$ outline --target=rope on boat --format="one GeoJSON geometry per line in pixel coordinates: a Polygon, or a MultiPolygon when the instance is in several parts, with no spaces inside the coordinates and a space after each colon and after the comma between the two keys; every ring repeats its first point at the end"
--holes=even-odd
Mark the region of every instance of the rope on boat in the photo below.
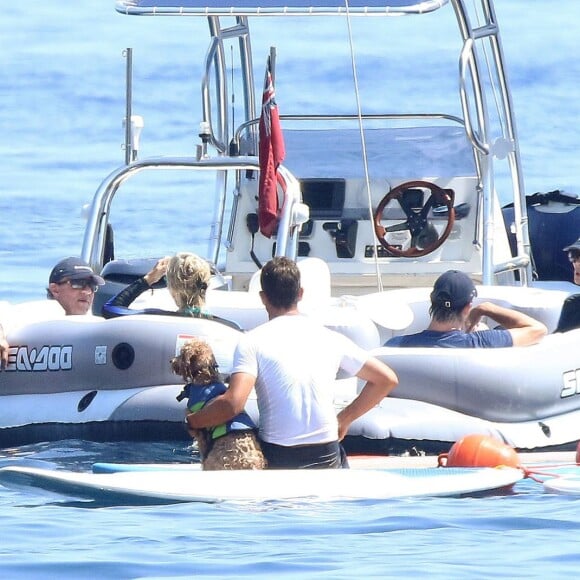
{"type": "Polygon", "coordinates": [[[562,464],[551,464],[544,467],[530,468],[532,467],[522,467],[525,477],[539,483],[544,483],[547,479],[562,478],[566,475],[558,472],[551,472],[550,469],[567,468],[576,468],[579,466],[575,463],[564,463],[562,464]]]}
{"type": "MultiPolygon", "coordinates": [[[[372,202],[368,164],[365,134],[363,125],[362,112],[355,55],[354,52],[354,45],[352,33],[350,9],[349,0],[345,0],[346,18],[348,31],[350,52],[357,110],[357,115],[361,140],[361,148],[363,163],[369,215],[369,222],[372,232],[372,240],[376,239],[373,227],[374,218],[372,208],[372,202]]],[[[378,253],[375,249],[373,255],[377,279],[377,286],[379,291],[383,292],[383,287],[378,258],[378,253]]]]}

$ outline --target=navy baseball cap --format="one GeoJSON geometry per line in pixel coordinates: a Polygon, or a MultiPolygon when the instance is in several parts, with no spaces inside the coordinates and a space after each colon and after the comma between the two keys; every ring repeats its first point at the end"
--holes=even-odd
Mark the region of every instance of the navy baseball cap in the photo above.
{"type": "Polygon", "coordinates": [[[99,286],[105,285],[104,279],[96,274],[88,264],[79,258],[74,257],[70,257],[62,260],[56,264],[51,272],[49,279],[49,283],[58,283],[64,280],[72,280],[89,279],[99,286]]]}
{"type": "Polygon", "coordinates": [[[470,303],[477,294],[475,286],[469,276],[462,272],[455,270],[449,270],[440,276],[436,281],[430,296],[433,306],[442,306],[451,310],[460,310],[470,303]]]}
{"type": "Polygon", "coordinates": [[[580,238],[577,240],[572,244],[564,248],[563,247],[563,251],[568,251],[573,250],[580,251],[580,238]]]}

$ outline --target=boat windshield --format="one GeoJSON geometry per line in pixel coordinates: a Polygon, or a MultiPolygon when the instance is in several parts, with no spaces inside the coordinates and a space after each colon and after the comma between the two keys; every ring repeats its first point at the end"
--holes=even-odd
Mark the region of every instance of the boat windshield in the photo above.
{"type": "MultiPolygon", "coordinates": [[[[453,175],[476,176],[476,170],[471,147],[461,126],[427,127],[370,129],[364,131],[369,176],[378,178],[386,176],[409,178],[414,175],[440,175],[450,179],[453,175]]],[[[330,178],[339,175],[345,178],[363,178],[364,172],[360,152],[360,133],[355,130],[332,129],[327,131],[285,131],[286,157],[285,164],[294,174],[305,177],[330,178]],[[332,151],[332,155],[326,155],[325,151],[332,151]]]]}
{"type": "Polygon", "coordinates": [[[283,0],[279,2],[271,0],[155,0],[117,0],[116,7],[117,12],[136,15],[170,15],[227,16],[283,16],[344,14],[361,15],[394,15],[427,13],[438,9],[447,4],[449,0],[320,0],[313,2],[306,0],[283,0]]]}

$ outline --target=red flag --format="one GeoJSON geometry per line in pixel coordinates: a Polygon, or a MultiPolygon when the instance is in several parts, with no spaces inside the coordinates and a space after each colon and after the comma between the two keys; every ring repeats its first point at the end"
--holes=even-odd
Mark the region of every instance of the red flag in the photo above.
{"type": "Polygon", "coordinates": [[[271,56],[267,63],[262,104],[262,108],[259,126],[259,159],[260,169],[258,203],[258,220],[261,233],[270,238],[276,227],[279,210],[279,204],[277,190],[277,183],[284,185],[284,181],[278,174],[277,169],[285,156],[285,148],[275,96],[271,66],[271,56]]]}

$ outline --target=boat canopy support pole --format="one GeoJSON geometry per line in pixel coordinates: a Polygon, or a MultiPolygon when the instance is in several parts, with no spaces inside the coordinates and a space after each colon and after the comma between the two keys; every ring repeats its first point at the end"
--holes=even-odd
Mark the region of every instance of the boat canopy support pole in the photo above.
{"type": "MultiPolygon", "coordinates": [[[[101,268],[109,210],[113,199],[120,186],[130,178],[146,170],[187,170],[216,172],[225,189],[228,172],[259,171],[259,160],[254,156],[239,156],[237,157],[221,157],[198,159],[194,157],[154,157],[124,165],[112,172],[101,184],[94,195],[83,242],[81,257],[94,268],[96,272],[100,272],[101,268]]],[[[299,181],[287,168],[280,166],[279,171],[287,184],[276,241],[277,248],[276,255],[290,257],[296,260],[300,226],[309,219],[309,208],[301,202],[301,194],[299,181]]],[[[221,232],[215,234],[221,237],[221,232]]]]}
{"type": "MultiPolygon", "coordinates": [[[[527,266],[521,269],[524,284],[529,284],[532,280],[532,273],[531,246],[529,238],[527,208],[523,178],[523,173],[521,169],[521,158],[511,95],[508,86],[506,74],[503,64],[504,59],[499,30],[491,37],[490,41],[497,65],[497,73],[503,105],[507,137],[507,141],[510,146],[508,153],[508,159],[514,191],[514,211],[516,232],[517,258],[527,259],[527,266]]],[[[496,23],[496,17],[494,9],[489,0],[484,0],[489,18],[496,23]]]]}
{"type": "Polygon", "coordinates": [[[207,53],[205,71],[201,82],[202,92],[202,121],[209,129],[209,138],[210,142],[220,154],[225,154],[227,147],[228,122],[227,101],[227,78],[225,68],[225,59],[223,43],[220,31],[218,18],[208,18],[212,39],[207,53]],[[214,125],[212,115],[210,81],[213,71],[215,80],[217,119],[214,125]]]}
{"type": "Polygon", "coordinates": [[[125,155],[125,164],[127,165],[132,161],[131,146],[131,129],[132,107],[132,48],[126,48],[123,53],[126,59],[126,110],[124,122],[125,134],[125,141],[124,145],[125,155]]]}
{"type": "Polygon", "coordinates": [[[483,225],[485,229],[483,252],[483,284],[493,284],[496,273],[512,269],[520,270],[520,282],[525,286],[532,280],[532,272],[526,207],[520,156],[512,104],[503,63],[503,53],[495,14],[490,0],[480,0],[480,15],[475,7],[476,17],[483,18],[485,22],[473,28],[463,0],[452,0],[464,44],[460,59],[460,94],[467,136],[472,142],[476,156],[480,158],[478,164],[487,179],[483,179],[483,225]],[[510,170],[516,226],[517,256],[504,264],[494,264],[493,255],[494,205],[497,201],[494,183],[494,158],[506,159],[510,170]],[[492,52],[493,59],[487,63],[491,81],[497,83],[501,101],[496,103],[498,119],[502,132],[501,136],[491,144],[491,128],[483,86],[480,81],[478,55],[476,49],[476,41],[487,42],[492,52]],[[467,86],[467,78],[471,80],[469,94],[473,97],[477,121],[477,127],[472,123],[467,86]]]}
{"type": "MultiPolygon", "coordinates": [[[[208,142],[217,150],[218,156],[225,156],[233,154],[229,142],[229,123],[227,103],[228,93],[228,77],[224,41],[238,39],[238,55],[243,95],[243,122],[255,117],[255,102],[253,70],[248,19],[239,15],[234,26],[222,27],[219,17],[208,17],[211,41],[206,57],[204,74],[201,81],[202,104],[202,124],[206,133],[208,142]],[[215,84],[215,107],[212,107],[212,93],[209,86],[213,75],[215,84]],[[215,111],[218,117],[214,125],[211,111],[215,111]]],[[[211,230],[209,253],[215,263],[219,263],[219,255],[223,230],[223,219],[225,214],[228,182],[227,172],[218,172],[216,176],[217,204],[211,230]]],[[[230,221],[230,233],[237,219],[237,204],[239,193],[239,173],[238,171],[230,221]]],[[[251,126],[248,130],[255,130],[251,126]]]]}
{"type": "Polygon", "coordinates": [[[89,213],[89,218],[85,231],[81,256],[95,271],[100,272],[104,250],[105,237],[111,203],[119,188],[126,180],[146,170],[206,170],[223,173],[233,171],[259,170],[259,164],[256,157],[240,157],[233,158],[222,157],[198,159],[194,157],[154,157],[134,162],[116,169],[102,182],[94,195],[89,213]]]}
{"type": "Polygon", "coordinates": [[[205,69],[201,84],[202,102],[202,122],[208,125],[210,143],[215,147],[219,154],[224,155],[228,154],[229,124],[227,101],[228,96],[227,69],[224,44],[224,40],[233,39],[238,39],[239,60],[241,71],[244,108],[244,122],[255,117],[255,106],[254,83],[248,22],[246,17],[238,17],[236,25],[222,29],[219,17],[208,17],[211,38],[211,42],[206,56],[205,69]],[[212,117],[212,104],[210,82],[212,75],[214,76],[216,97],[215,108],[218,117],[214,124],[212,117]]]}

